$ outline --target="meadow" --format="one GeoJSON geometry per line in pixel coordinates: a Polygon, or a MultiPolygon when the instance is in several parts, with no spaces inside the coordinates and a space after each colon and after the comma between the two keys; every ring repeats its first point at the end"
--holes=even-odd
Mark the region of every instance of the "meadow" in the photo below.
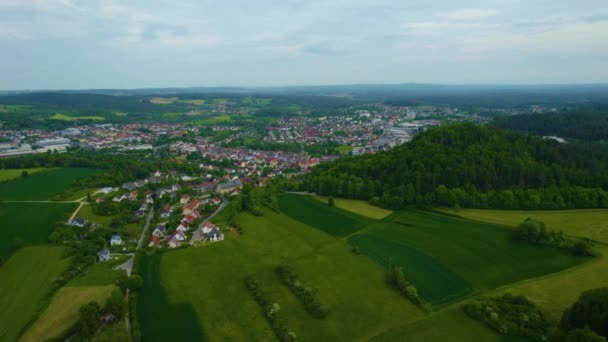
{"type": "Polygon", "coordinates": [[[46,243],[55,223],[67,219],[77,206],[77,203],[12,203],[0,202],[0,221],[2,225],[0,229],[0,256],[8,257],[13,251],[13,241],[18,237],[23,239],[25,245],[34,245],[46,243]]]}
{"type": "Polygon", "coordinates": [[[49,117],[49,119],[54,120],[68,121],[85,120],[89,120],[100,121],[105,120],[105,118],[101,116],[72,116],[61,113],[55,113],[55,114],[49,117]]]}
{"type": "Polygon", "coordinates": [[[274,336],[257,303],[252,299],[243,282],[245,276],[255,273],[266,291],[280,304],[290,327],[295,330],[299,341],[354,340],[398,324],[423,317],[424,313],[385,284],[383,270],[367,257],[353,254],[348,243],[282,214],[266,211],[264,216],[258,217],[245,213],[236,218],[244,231],[242,235],[228,234],[224,241],[201,247],[194,247],[146,257],[140,270],[145,276],[145,286],[138,298],[138,314],[144,341],[173,338],[173,331],[189,329],[193,314],[199,323],[206,339],[213,341],[226,340],[239,341],[274,340],[274,336]],[[322,320],[312,318],[289,289],[282,285],[274,272],[274,267],[281,262],[286,262],[292,266],[304,283],[318,291],[318,296],[330,309],[328,317],[322,320]]]}
{"type": "Polygon", "coordinates": [[[471,220],[489,222],[511,227],[517,226],[528,217],[545,222],[549,229],[563,230],[567,235],[586,237],[604,243],[608,243],[608,210],[597,209],[595,210],[574,210],[552,211],[519,211],[497,210],[467,209],[440,209],[443,211],[471,220]]]}
{"type": "Polygon", "coordinates": [[[123,263],[130,258],[127,256],[121,256],[119,257],[113,257],[113,259],[105,262],[98,262],[94,263],[84,270],[77,276],[68,282],[67,286],[76,287],[82,287],[115,285],[116,283],[124,272],[123,270],[115,270],[114,267],[123,263]]]}
{"type": "Polygon", "coordinates": [[[106,286],[71,287],[67,286],[60,289],[55,293],[49,305],[35,322],[27,329],[25,333],[19,340],[23,342],[36,342],[59,336],[73,326],[78,321],[78,311],[81,306],[93,301],[103,306],[111,293],[116,287],[111,285],[106,286]]]}
{"type": "MultiPolygon", "coordinates": [[[[392,213],[392,211],[387,209],[382,208],[372,205],[365,201],[349,199],[339,198],[335,198],[334,203],[335,207],[345,210],[373,219],[382,219],[386,217],[392,213]]],[[[328,198],[320,196],[312,197],[326,204],[327,204],[328,198]]]]}
{"type": "Polygon", "coordinates": [[[440,281],[446,277],[440,270],[444,267],[463,278],[475,290],[483,291],[525,279],[536,277],[560,271],[588,260],[550,247],[544,247],[513,241],[508,230],[493,224],[469,221],[429,212],[408,210],[395,213],[388,219],[382,222],[370,225],[356,235],[350,237],[349,241],[355,245],[360,246],[365,253],[367,247],[374,260],[379,260],[385,268],[392,259],[392,265],[403,265],[406,276],[410,278],[422,294],[430,294],[427,300],[436,303],[444,303],[458,297],[457,291],[451,289],[451,283],[440,281]],[[419,251],[434,260],[443,267],[430,267],[429,262],[415,262],[419,251]],[[436,291],[437,286],[445,288],[443,295],[436,291]],[[361,244],[368,239],[372,239],[371,243],[361,244]]]}
{"type": "Polygon", "coordinates": [[[63,257],[65,250],[61,247],[36,246],[38,247],[25,247],[16,252],[5,264],[0,267],[0,317],[0,341],[14,341],[29,322],[35,319],[50,291],[53,281],[65,271],[69,265],[70,260],[63,257]]]}
{"type": "Polygon", "coordinates": [[[81,178],[95,174],[101,171],[95,169],[79,168],[59,168],[38,173],[12,181],[4,182],[0,183],[0,200],[24,201],[33,200],[48,200],[53,196],[63,192],[71,187],[75,179],[81,178]]]}
{"type": "Polygon", "coordinates": [[[355,232],[372,221],[367,218],[339,208],[329,206],[309,196],[296,194],[281,194],[279,197],[279,207],[282,212],[297,220],[334,236],[341,237],[346,236],[355,232]]]}
{"type": "MultiPolygon", "coordinates": [[[[76,217],[80,217],[88,221],[99,224],[103,225],[105,227],[110,227],[111,220],[119,215],[109,216],[104,216],[93,213],[92,209],[90,204],[86,204],[81,207],[76,216],[76,217]]],[[[132,239],[136,239],[140,237],[141,231],[143,228],[143,224],[135,223],[127,223],[122,230],[125,233],[127,238],[132,239]]]]}
{"type": "Polygon", "coordinates": [[[27,171],[29,175],[35,174],[35,173],[47,170],[49,169],[41,168],[26,168],[24,169],[10,169],[0,170],[0,182],[14,179],[22,177],[21,176],[23,171],[27,171]]]}

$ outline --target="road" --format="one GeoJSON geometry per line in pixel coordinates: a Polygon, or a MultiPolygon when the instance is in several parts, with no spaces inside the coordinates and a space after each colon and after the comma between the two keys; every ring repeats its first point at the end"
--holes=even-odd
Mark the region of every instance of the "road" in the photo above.
{"type": "MultiPolygon", "coordinates": [[[[136,247],[136,250],[140,249],[145,241],[152,217],[154,216],[154,208],[152,207],[149,212],[146,222],[139,240],[136,247]]],[[[133,265],[133,261],[135,256],[135,254],[124,263],[115,267],[114,269],[125,270],[128,276],[130,276],[132,272],[133,265]]]]}
{"type": "Polygon", "coordinates": [[[222,196],[222,203],[218,209],[208,217],[203,220],[199,226],[193,233],[191,238],[189,242],[191,245],[195,242],[203,239],[204,237],[202,231],[203,228],[206,222],[210,220],[218,214],[227,206],[228,202],[227,198],[224,196],[222,196]]]}

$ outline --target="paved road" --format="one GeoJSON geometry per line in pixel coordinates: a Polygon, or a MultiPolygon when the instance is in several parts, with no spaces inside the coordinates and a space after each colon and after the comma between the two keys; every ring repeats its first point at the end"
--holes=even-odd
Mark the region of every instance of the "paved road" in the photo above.
{"type": "Polygon", "coordinates": [[[193,233],[189,243],[192,245],[195,241],[198,241],[203,239],[204,237],[202,231],[203,228],[206,222],[210,220],[218,214],[227,206],[228,202],[227,198],[224,196],[222,196],[222,203],[218,209],[208,217],[203,220],[199,226],[193,233]]]}
{"type": "MultiPolygon", "coordinates": [[[[151,220],[154,215],[154,208],[152,207],[147,217],[147,219],[141,235],[137,245],[136,250],[140,249],[143,245],[143,241],[145,241],[151,220]]],[[[134,254],[132,254],[132,257],[124,263],[117,266],[114,269],[126,271],[127,275],[130,276],[133,268],[134,254]]]]}

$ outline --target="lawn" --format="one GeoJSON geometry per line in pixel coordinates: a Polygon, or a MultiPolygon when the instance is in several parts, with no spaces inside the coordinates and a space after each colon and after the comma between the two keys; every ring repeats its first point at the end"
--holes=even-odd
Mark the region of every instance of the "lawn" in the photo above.
{"type": "Polygon", "coordinates": [[[50,304],[44,311],[40,317],[30,326],[20,340],[23,342],[36,342],[59,336],[74,325],[78,319],[78,311],[81,306],[93,301],[103,307],[107,298],[116,287],[109,284],[109,286],[69,287],[64,287],[57,291],[53,297],[50,304]]]}
{"type": "Polygon", "coordinates": [[[465,209],[454,210],[452,209],[441,209],[447,212],[460,216],[467,219],[494,223],[512,227],[516,226],[522,222],[528,217],[540,220],[546,223],[548,228],[553,229],[558,229],[569,235],[587,237],[604,243],[608,243],[608,210],[574,210],[552,211],[519,211],[497,210],[465,209]]]}
{"type": "MultiPolygon", "coordinates": [[[[92,208],[90,204],[84,204],[81,208],[75,217],[81,217],[88,221],[99,224],[103,225],[105,227],[110,227],[111,220],[118,215],[112,216],[107,216],[97,215],[93,213],[92,208]]],[[[121,230],[125,232],[128,239],[137,239],[140,237],[141,231],[143,228],[143,223],[129,223],[121,230]]]]}
{"type": "Polygon", "coordinates": [[[294,329],[300,341],[350,341],[370,335],[392,326],[421,318],[425,314],[385,284],[383,270],[368,258],[352,253],[351,248],[345,241],[333,237],[282,214],[267,211],[264,216],[258,217],[245,213],[236,218],[245,232],[238,236],[228,234],[226,240],[203,247],[194,247],[145,258],[142,267],[146,285],[138,298],[138,315],[142,330],[143,340],[178,340],[174,334],[186,334],[183,330],[189,330],[189,336],[195,336],[191,329],[194,316],[207,340],[256,341],[274,340],[274,336],[258,305],[244,286],[242,278],[251,273],[256,273],[264,289],[278,302],[288,321],[290,328],[294,329]],[[280,283],[273,269],[281,261],[291,265],[304,283],[318,291],[318,297],[331,309],[328,317],[321,320],[312,318],[288,289],[280,283]]]}
{"type": "Polygon", "coordinates": [[[13,251],[13,241],[18,237],[23,239],[26,245],[33,245],[46,243],[55,223],[67,219],[77,206],[77,203],[6,203],[0,202],[0,221],[2,224],[0,228],[0,256],[8,257],[13,251]]]}
{"type": "Polygon", "coordinates": [[[343,145],[339,146],[335,149],[341,154],[350,154],[348,153],[352,152],[353,148],[354,147],[346,145],[343,145]]]}
{"type": "Polygon", "coordinates": [[[94,286],[115,285],[116,282],[125,271],[121,270],[115,270],[114,267],[123,263],[129,259],[128,256],[113,257],[113,259],[105,262],[97,262],[91,265],[80,274],[68,282],[68,285],[76,287],[79,286],[94,286]]]}
{"type": "Polygon", "coordinates": [[[70,263],[69,259],[63,257],[65,250],[61,247],[55,247],[40,246],[36,247],[26,247],[16,252],[5,264],[0,267],[0,315],[0,341],[15,341],[26,325],[35,318],[49,293],[53,281],[65,271],[70,263]]]}
{"type": "Polygon", "coordinates": [[[450,279],[451,275],[445,274],[445,270],[458,275],[475,289],[483,291],[518,281],[557,272],[581,263],[590,259],[573,256],[563,251],[548,247],[544,247],[512,241],[508,230],[496,225],[464,220],[427,212],[409,210],[396,213],[387,219],[371,225],[358,233],[363,236],[353,235],[348,239],[352,243],[359,246],[375,260],[380,262],[385,268],[388,264],[404,266],[405,277],[409,277],[426,299],[434,303],[445,303],[467,292],[462,284],[462,292],[453,284],[445,279],[450,279]],[[439,266],[431,266],[431,260],[420,259],[419,252],[435,260],[439,266]]]}
{"type": "MultiPolygon", "coordinates": [[[[334,198],[334,203],[336,207],[342,209],[364,216],[374,219],[382,219],[386,217],[392,213],[392,211],[387,209],[381,208],[370,204],[369,202],[358,200],[339,198],[334,198]]],[[[327,203],[327,197],[314,196],[314,198],[323,202],[323,203],[327,203]]]]}
{"type": "Polygon", "coordinates": [[[105,120],[105,118],[101,116],[71,116],[61,113],[56,113],[50,117],[49,118],[49,119],[54,120],[69,121],[84,120],[91,120],[100,121],[105,120]]]}
{"type": "Polygon", "coordinates": [[[49,169],[41,168],[27,168],[25,169],[10,169],[0,170],[0,182],[8,180],[10,180],[21,177],[23,171],[27,171],[29,175],[35,174],[35,173],[47,170],[49,169]]]}
{"type": "Polygon", "coordinates": [[[61,168],[38,173],[24,178],[20,178],[16,180],[0,183],[0,200],[13,200],[17,201],[28,200],[47,200],[56,195],[63,192],[71,187],[75,179],[81,178],[95,174],[101,171],[95,169],[79,168],[61,168]]]}
{"type": "Polygon", "coordinates": [[[355,232],[373,220],[367,218],[336,207],[331,207],[309,196],[296,194],[281,194],[279,197],[279,207],[282,212],[299,221],[332,235],[340,237],[346,236],[355,232]]]}

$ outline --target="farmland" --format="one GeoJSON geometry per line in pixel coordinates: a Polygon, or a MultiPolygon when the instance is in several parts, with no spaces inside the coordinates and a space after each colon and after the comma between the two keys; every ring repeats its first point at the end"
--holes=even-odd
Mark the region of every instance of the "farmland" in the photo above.
{"type": "Polygon", "coordinates": [[[294,194],[280,194],[279,204],[280,210],[293,218],[327,233],[336,236],[346,236],[355,232],[371,221],[367,218],[339,208],[333,208],[309,196],[298,195],[294,194]]]}
{"type": "Polygon", "coordinates": [[[587,237],[591,239],[605,243],[608,243],[608,210],[574,210],[552,211],[520,211],[498,210],[464,209],[455,210],[445,209],[446,212],[457,215],[470,220],[489,222],[511,227],[516,226],[522,222],[528,217],[545,222],[549,229],[558,229],[569,235],[587,237]]]}
{"type": "Polygon", "coordinates": [[[14,169],[0,170],[0,182],[15,179],[21,177],[23,171],[27,171],[29,175],[30,175],[49,169],[39,168],[28,168],[24,169],[14,169]]]}
{"type": "Polygon", "coordinates": [[[58,336],[74,325],[78,318],[78,311],[81,306],[93,301],[103,305],[115,286],[109,286],[69,287],[64,287],[57,291],[53,297],[50,304],[41,315],[22,337],[20,341],[26,342],[30,341],[35,342],[58,336]]]}
{"type": "Polygon", "coordinates": [[[586,260],[555,249],[516,242],[511,239],[508,231],[501,227],[491,224],[467,221],[427,212],[409,210],[396,213],[387,221],[370,225],[356,235],[350,237],[349,241],[355,245],[359,245],[368,238],[373,241],[362,245],[362,249],[369,248],[373,259],[382,260],[381,264],[386,267],[391,260],[393,265],[403,263],[405,273],[414,283],[422,294],[429,293],[428,301],[440,303],[445,302],[444,298],[455,299],[458,293],[449,290],[450,283],[435,284],[446,275],[442,273],[433,276],[429,269],[441,269],[428,266],[427,262],[412,262],[412,258],[416,258],[417,253],[412,253],[414,249],[432,258],[445,267],[460,276],[476,290],[486,290],[521,280],[557,272],[576,265],[586,260]],[[444,296],[439,296],[432,289],[438,286],[445,287],[444,296]],[[400,249],[395,244],[401,245],[400,249]]]}
{"type": "Polygon", "coordinates": [[[53,169],[48,171],[40,172],[30,176],[16,180],[0,183],[0,200],[11,200],[15,201],[30,200],[47,200],[53,196],[58,194],[70,188],[74,180],[80,178],[92,175],[99,172],[99,170],[83,168],[63,168],[61,169],[53,169]]]}
{"type": "Polygon", "coordinates": [[[0,202],[0,222],[2,222],[2,227],[0,230],[0,256],[7,256],[11,254],[13,241],[18,237],[23,239],[26,245],[33,245],[46,243],[55,223],[67,219],[70,214],[76,207],[77,203],[4,203],[0,202]]]}
{"type": "Polygon", "coordinates": [[[105,118],[101,116],[71,116],[61,113],[56,113],[50,117],[48,118],[52,120],[70,121],[83,120],[87,120],[100,121],[105,120],[105,118]]]}
{"type": "Polygon", "coordinates": [[[206,338],[213,341],[229,339],[235,341],[274,340],[273,333],[258,306],[244,287],[243,280],[248,274],[255,273],[266,291],[279,302],[291,328],[295,330],[299,341],[324,340],[349,340],[375,333],[378,329],[423,317],[423,312],[384,284],[384,271],[368,258],[354,254],[347,243],[293,219],[286,215],[267,211],[264,216],[258,217],[245,213],[237,218],[244,231],[243,235],[229,235],[224,241],[198,248],[192,248],[146,257],[142,265],[146,285],[138,298],[138,314],[144,340],[158,340],[174,336],[173,331],[189,327],[193,315],[199,323],[206,338]],[[303,280],[318,290],[319,297],[330,309],[330,315],[324,320],[313,319],[288,289],[280,283],[273,269],[280,262],[289,263],[303,280]],[[163,312],[174,313],[165,318],[163,312]]]}
{"type": "MultiPolygon", "coordinates": [[[[335,207],[349,211],[369,218],[376,219],[382,219],[386,217],[393,212],[390,210],[371,205],[367,202],[359,200],[348,199],[340,198],[335,198],[334,201],[335,207]]],[[[328,199],[326,197],[316,196],[314,198],[326,203],[328,199]]]]}
{"type": "Polygon", "coordinates": [[[26,247],[16,252],[0,269],[0,318],[0,341],[12,341],[16,339],[22,330],[30,321],[34,319],[50,290],[53,281],[66,270],[69,264],[69,259],[63,258],[64,249],[60,247],[53,247],[40,246],[36,247],[26,247]]]}

